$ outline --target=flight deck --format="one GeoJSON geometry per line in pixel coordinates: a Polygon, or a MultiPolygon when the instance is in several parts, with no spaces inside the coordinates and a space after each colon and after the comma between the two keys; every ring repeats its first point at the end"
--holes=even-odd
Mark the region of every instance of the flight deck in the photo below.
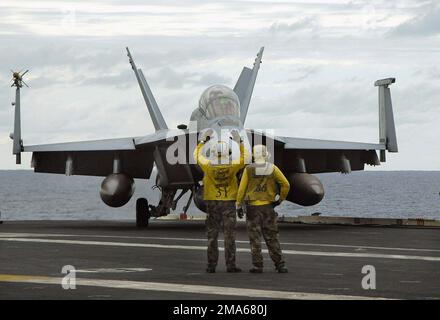
{"type": "Polygon", "coordinates": [[[277,299],[440,299],[440,232],[437,228],[348,226],[322,224],[318,225],[285,223],[280,224],[280,238],[289,273],[279,275],[274,269],[267,252],[264,253],[265,263],[264,274],[249,274],[251,257],[245,224],[240,222],[237,228],[237,264],[244,272],[235,274],[226,273],[222,251],[216,274],[205,274],[206,260],[206,244],[204,221],[151,221],[148,229],[136,229],[132,222],[104,221],[7,221],[0,225],[0,299],[277,299]],[[362,283],[366,273],[362,273],[364,266],[373,266],[375,273],[375,289],[364,289],[362,283]],[[75,268],[75,288],[62,288],[66,283],[65,276],[73,273],[61,273],[67,265],[75,268]]]}

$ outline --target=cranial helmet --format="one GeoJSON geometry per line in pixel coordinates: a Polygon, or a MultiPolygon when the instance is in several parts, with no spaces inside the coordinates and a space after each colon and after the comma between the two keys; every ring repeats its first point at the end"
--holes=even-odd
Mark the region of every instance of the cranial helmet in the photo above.
{"type": "Polygon", "coordinates": [[[266,146],[264,145],[255,145],[253,148],[253,157],[255,162],[258,163],[263,163],[267,161],[270,157],[270,153],[267,150],[266,146]]]}

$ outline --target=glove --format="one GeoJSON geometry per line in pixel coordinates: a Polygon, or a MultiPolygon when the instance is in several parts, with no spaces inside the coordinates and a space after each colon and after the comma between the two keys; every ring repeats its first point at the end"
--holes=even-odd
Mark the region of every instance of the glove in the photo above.
{"type": "Polygon", "coordinates": [[[236,141],[238,143],[242,142],[241,141],[241,137],[238,130],[234,129],[231,132],[231,136],[232,140],[236,141]]]}
{"type": "Polygon", "coordinates": [[[242,206],[240,205],[236,205],[236,210],[238,218],[242,219],[244,216],[244,211],[242,206]]]}
{"type": "Polygon", "coordinates": [[[272,203],[273,208],[274,208],[281,204],[281,201],[279,200],[277,200],[273,202],[272,203]]]}
{"type": "Polygon", "coordinates": [[[213,129],[209,128],[200,133],[199,140],[203,142],[209,141],[211,137],[214,133],[213,129]]]}

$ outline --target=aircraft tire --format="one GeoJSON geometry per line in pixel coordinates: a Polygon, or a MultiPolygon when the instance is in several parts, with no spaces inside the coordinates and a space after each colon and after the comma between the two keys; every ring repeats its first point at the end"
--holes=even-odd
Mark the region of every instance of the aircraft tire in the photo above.
{"type": "Polygon", "coordinates": [[[150,216],[148,203],[147,199],[143,198],[138,198],[136,202],[136,226],[139,228],[144,228],[148,227],[149,221],[150,216]]]}

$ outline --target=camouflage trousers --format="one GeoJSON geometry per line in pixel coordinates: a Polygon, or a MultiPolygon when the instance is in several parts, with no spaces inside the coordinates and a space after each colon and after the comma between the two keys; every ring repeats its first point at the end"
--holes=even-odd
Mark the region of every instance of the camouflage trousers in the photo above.
{"type": "Polygon", "coordinates": [[[263,266],[263,260],[261,242],[261,235],[263,236],[271,258],[274,263],[276,268],[283,267],[285,263],[282,253],[279,241],[277,221],[277,214],[271,204],[267,205],[255,206],[247,206],[246,219],[247,227],[251,248],[252,262],[255,267],[262,268],[263,266]]]}
{"type": "Polygon", "coordinates": [[[208,243],[207,257],[208,259],[208,267],[216,267],[217,265],[219,253],[218,244],[218,239],[219,231],[223,229],[224,236],[225,258],[227,268],[235,267],[236,248],[235,239],[236,216],[235,201],[206,201],[207,205],[207,211],[206,224],[208,243]]]}

